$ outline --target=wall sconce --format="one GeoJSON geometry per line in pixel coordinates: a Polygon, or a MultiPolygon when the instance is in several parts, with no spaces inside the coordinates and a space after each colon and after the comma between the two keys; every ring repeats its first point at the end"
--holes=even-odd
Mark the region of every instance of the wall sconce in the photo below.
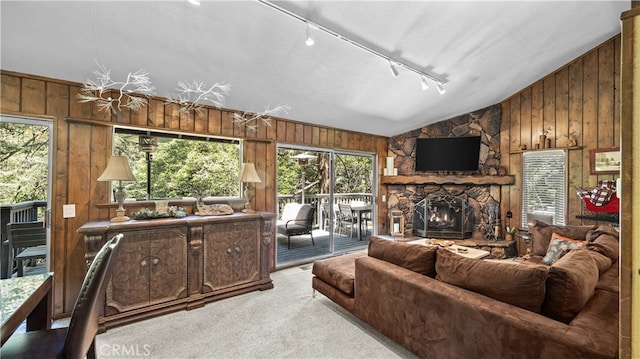
{"type": "Polygon", "coordinates": [[[244,194],[246,201],[245,210],[244,208],[243,212],[248,213],[254,213],[255,211],[251,208],[251,204],[252,194],[250,191],[250,183],[261,183],[261,180],[256,171],[254,163],[243,163],[240,180],[245,184],[244,194]]]}
{"type": "Polygon", "coordinates": [[[116,211],[116,217],[112,218],[110,222],[124,222],[129,220],[130,218],[125,215],[125,210],[123,204],[126,197],[126,193],[122,184],[122,181],[135,181],[136,179],[131,170],[126,157],[124,156],[112,156],[105,170],[97,180],[100,181],[119,181],[117,189],[115,192],[115,197],[118,204],[118,208],[116,211]]]}

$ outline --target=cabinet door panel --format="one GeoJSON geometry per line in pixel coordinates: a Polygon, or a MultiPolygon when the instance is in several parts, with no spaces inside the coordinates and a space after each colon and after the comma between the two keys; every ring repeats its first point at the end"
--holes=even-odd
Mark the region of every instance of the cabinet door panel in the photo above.
{"type": "Polygon", "coordinates": [[[203,289],[204,293],[219,289],[239,285],[253,281],[259,277],[259,228],[259,221],[239,221],[204,225],[204,262],[203,289]]]}
{"type": "Polygon", "coordinates": [[[234,282],[237,284],[253,281],[259,279],[259,275],[260,231],[260,223],[257,221],[248,221],[237,227],[237,236],[234,242],[234,255],[233,270],[234,282]]]}
{"type": "Polygon", "coordinates": [[[113,271],[111,280],[107,288],[105,308],[105,315],[111,315],[116,313],[139,308],[147,306],[149,301],[149,290],[148,232],[144,231],[134,231],[130,232],[126,232],[121,245],[121,249],[116,261],[113,271]]]}
{"type": "Polygon", "coordinates": [[[150,304],[159,303],[186,297],[187,293],[187,230],[185,226],[182,228],[171,228],[167,230],[154,230],[149,232],[150,237],[149,246],[150,278],[150,284],[149,288],[150,298],[150,304]]]}
{"type": "Polygon", "coordinates": [[[203,292],[208,292],[231,285],[233,281],[232,265],[233,255],[233,247],[232,238],[235,234],[234,231],[235,227],[234,223],[218,223],[205,225],[203,234],[204,240],[204,259],[203,292]]]}

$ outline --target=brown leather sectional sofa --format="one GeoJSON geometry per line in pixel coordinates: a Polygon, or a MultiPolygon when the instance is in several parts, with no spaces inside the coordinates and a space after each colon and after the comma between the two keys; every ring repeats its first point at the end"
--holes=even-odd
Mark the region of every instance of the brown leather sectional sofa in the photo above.
{"type": "Polygon", "coordinates": [[[532,258],[517,265],[465,258],[444,249],[371,238],[368,251],[315,261],[313,269],[312,287],[343,307],[368,324],[422,358],[616,358],[618,354],[618,232],[611,227],[603,226],[597,228],[552,226],[538,224],[532,228],[532,237],[534,250],[532,258]],[[552,233],[584,240],[583,248],[570,251],[551,265],[539,264],[542,257],[537,250],[548,245],[552,233]]]}

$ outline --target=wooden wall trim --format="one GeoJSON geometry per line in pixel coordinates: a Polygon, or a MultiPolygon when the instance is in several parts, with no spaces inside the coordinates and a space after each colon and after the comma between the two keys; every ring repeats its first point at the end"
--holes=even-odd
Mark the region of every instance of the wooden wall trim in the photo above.
{"type": "Polygon", "coordinates": [[[620,278],[620,322],[619,326],[620,336],[619,344],[620,350],[620,358],[640,358],[640,300],[638,296],[640,292],[640,246],[638,242],[638,236],[640,232],[640,221],[638,221],[638,208],[640,208],[640,185],[638,181],[633,182],[633,178],[640,176],[640,169],[637,164],[640,157],[640,128],[637,121],[640,116],[640,105],[637,100],[640,94],[640,7],[628,11],[622,14],[621,87],[621,127],[625,130],[621,131],[622,179],[621,223],[620,278]]]}

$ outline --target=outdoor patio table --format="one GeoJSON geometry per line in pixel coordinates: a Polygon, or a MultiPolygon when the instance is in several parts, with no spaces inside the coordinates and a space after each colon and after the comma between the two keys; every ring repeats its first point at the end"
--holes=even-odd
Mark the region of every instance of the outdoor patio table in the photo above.
{"type": "Polygon", "coordinates": [[[369,204],[359,204],[357,205],[351,205],[351,209],[356,213],[357,221],[357,228],[358,238],[362,240],[362,226],[361,228],[362,221],[362,217],[363,213],[371,213],[372,211],[373,206],[369,204]]]}

